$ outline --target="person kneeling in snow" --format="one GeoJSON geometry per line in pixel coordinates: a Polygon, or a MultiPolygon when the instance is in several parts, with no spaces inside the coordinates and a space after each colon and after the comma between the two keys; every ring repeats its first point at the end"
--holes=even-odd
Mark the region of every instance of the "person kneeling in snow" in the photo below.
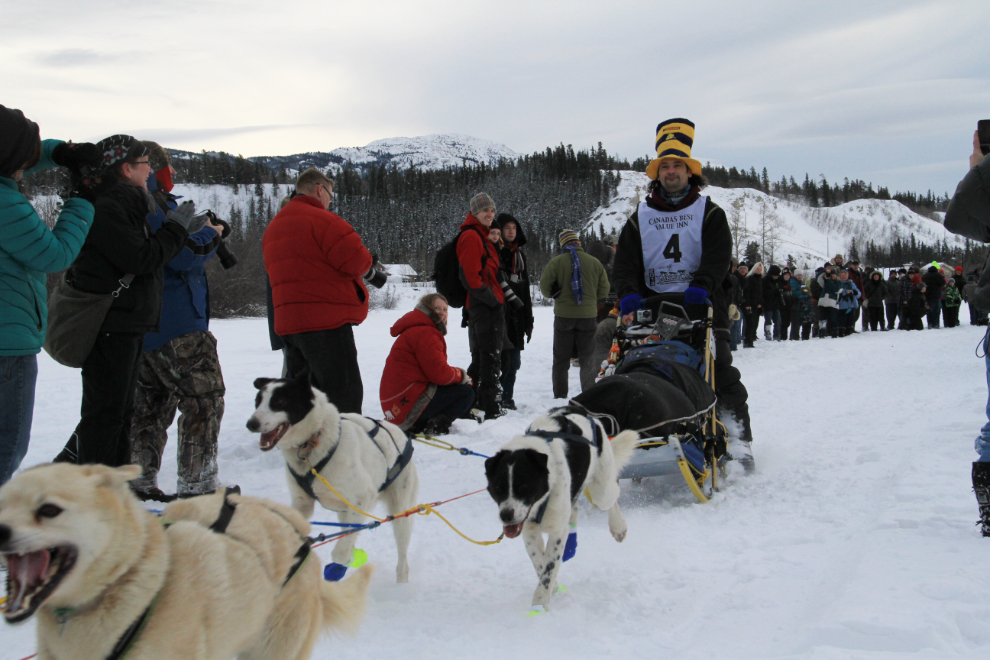
{"type": "Polygon", "coordinates": [[[401,317],[392,327],[389,333],[397,338],[387,359],[380,386],[381,405],[387,420],[411,434],[423,432],[432,435],[448,433],[453,420],[467,413],[475,399],[470,379],[465,370],[448,366],[445,340],[448,306],[446,298],[437,292],[421,297],[414,310],[401,317]]]}

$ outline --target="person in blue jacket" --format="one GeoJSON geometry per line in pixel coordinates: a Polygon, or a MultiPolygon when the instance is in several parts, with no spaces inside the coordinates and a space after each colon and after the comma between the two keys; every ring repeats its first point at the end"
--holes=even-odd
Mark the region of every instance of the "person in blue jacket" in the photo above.
{"type": "MultiPolygon", "coordinates": [[[[184,248],[164,266],[161,319],[159,332],[146,332],[139,366],[135,396],[135,411],[131,426],[132,460],[143,468],[142,476],[131,482],[131,488],[144,500],[167,501],[175,498],[159,490],[157,479],[168,430],[178,409],[178,474],[177,497],[189,497],[212,492],[218,487],[217,443],[224,406],[225,389],[218,357],[216,339],[209,330],[210,309],[206,264],[214,255],[229,227],[221,221],[212,222],[204,213],[201,221],[192,226],[184,248]]],[[[168,153],[156,142],[143,142],[148,151],[153,172],[148,178],[148,188],[159,209],[147,217],[151,230],[157,232],[166,220],[166,213],[176,208],[176,197],[171,194],[174,173],[168,153]]]]}
{"type": "Polygon", "coordinates": [[[837,326],[838,336],[843,337],[853,334],[856,314],[859,308],[860,291],[854,282],[850,279],[848,270],[840,271],[839,289],[837,303],[837,317],[838,321],[837,326]]]}
{"type": "Polygon", "coordinates": [[[74,167],[77,171],[88,160],[99,161],[92,144],[71,145],[58,140],[41,140],[39,126],[25,117],[21,111],[0,106],[0,486],[9,479],[27,453],[32,422],[37,371],[37,356],[43,344],[47,325],[46,274],[60,271],[68,267],[78,254],[93,222],[94,210],[90,192],[79,187],[64,204],[55,225],[50,229],[19,190],[17,183],[26,174],[61,165],[74,167]]]}

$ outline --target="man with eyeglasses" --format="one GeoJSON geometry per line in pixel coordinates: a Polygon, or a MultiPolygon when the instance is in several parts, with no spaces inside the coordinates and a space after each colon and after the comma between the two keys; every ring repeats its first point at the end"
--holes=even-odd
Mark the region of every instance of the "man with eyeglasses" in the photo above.
{"type": "Polygon", "coordinates": [[[162,305],[163,267],[184,247],[195,206],[189,201],[168,215],[168,219],[156,233],[152,232],[147,220],[148,214],[157,208],[147,188],[147,180],[151,172],[147,148],[131,135],[114,135],[95,144],[102,155],[101,172],[91,176],[97,195],[93,225],[76,259],[65,275],[70,285],[85,292],[109,294],[119,290],[103,322],[94,347],[82,366],[83,390],[80,421],[65,447],[55,460],[78,463],[100,463],[112,466],[129,464],[131,460],[129,433],[132,418],[136,377],[145,333],[158,331],[162,305]],[[134,277],[126,288],[120,284],[128,274],[134,277]]]}
{"type": "Polygon", "coordinates": [[[275,332],[285,341],[288,371],[296,376],[308,368],[314,383],[341,412],[362,413],[363,389],[352,327],[364,321],[368,313],[368,290],[365,281],[374,274],[373,257],[351,225],[328,209],[333,199],[333,182],[319,170],[312,168],[300,173],[294,195],[267,227],[262,243],[265,266],[271,282],[275,332]]]}

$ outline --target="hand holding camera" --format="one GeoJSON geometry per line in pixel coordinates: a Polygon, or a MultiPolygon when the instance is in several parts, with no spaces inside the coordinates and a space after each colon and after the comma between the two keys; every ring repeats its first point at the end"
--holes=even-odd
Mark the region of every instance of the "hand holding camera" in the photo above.
{"type": "Polygon", "coordinates": [[[74,143],[70,142],[57,145],[51,154],[52,160],[55,164],[69,169],[73,174],[84,175],[99,167],[102,162],[102,155],[98,147],[91,143],[74,143]]]}

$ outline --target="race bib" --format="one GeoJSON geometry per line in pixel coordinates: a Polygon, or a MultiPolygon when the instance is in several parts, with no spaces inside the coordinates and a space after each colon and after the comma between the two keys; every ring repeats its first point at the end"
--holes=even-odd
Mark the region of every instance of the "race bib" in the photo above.
{"type": "Polygon", "coordinates": [[[670,212],[656,210],[644,202],[638,206],[638,217],[643,251],[645,271],[645,283],[650,289],[659,293],[682,292],[687,288],[700,264],[702,249],[702,227],[707,200],[707,196],[699,196],[695,203],[682,210],[670,212]]]}

